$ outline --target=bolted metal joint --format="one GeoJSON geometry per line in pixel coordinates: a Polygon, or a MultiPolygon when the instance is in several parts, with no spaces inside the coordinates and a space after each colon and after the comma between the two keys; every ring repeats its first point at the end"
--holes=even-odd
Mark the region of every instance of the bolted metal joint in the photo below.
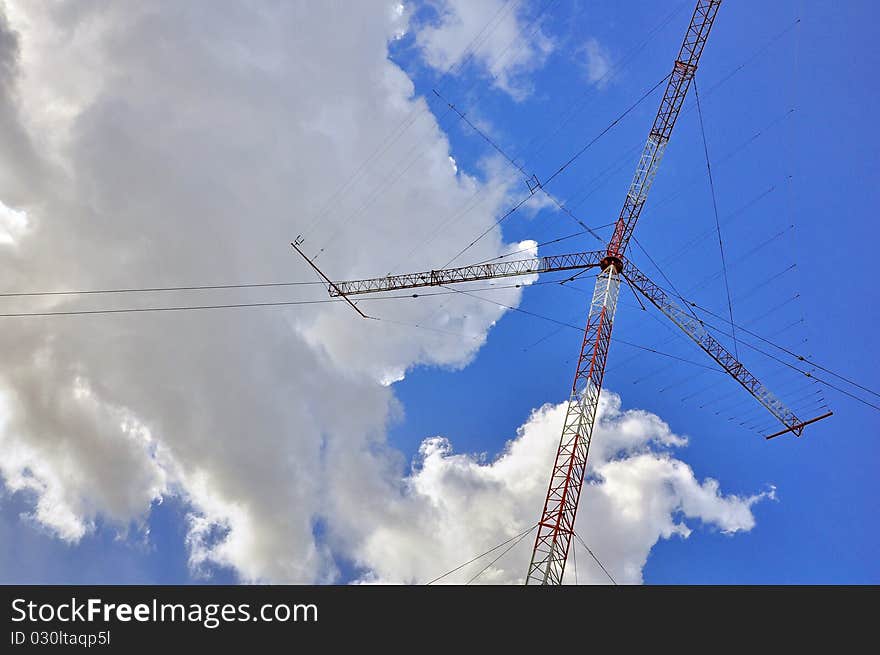
{"type": "Polygon", "coordinates": [[[623,262],[621,258],[617,256],[613,255],[608,255],[600,261],[600,266],[603,271],[607,270],[612,265],[616,271],[619,275],[623,269],[623,262]]]}
{"type": "Polygon", "coordinates": [[[677,60],[675,63],[675,69],[677,73],[681,75],[684,79],[688,80],[693,77],[697,69],[697,65],[683,61],[677,60]]]}

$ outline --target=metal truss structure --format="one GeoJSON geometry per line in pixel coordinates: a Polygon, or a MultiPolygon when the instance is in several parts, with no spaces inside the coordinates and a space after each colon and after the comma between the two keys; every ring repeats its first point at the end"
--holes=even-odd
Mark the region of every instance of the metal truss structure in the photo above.
{"type": "Polygon", "coordinates": [[[622,259],[651,187],[718,11],[720,0],[698,0],[683,42],[668,79],[664,94],[619,216],[602,265],[603,273],[597,281],[575,377],[575,384],[568,405],[565,422],[525,582],[537,584],[561,584],[574,529],[576,514],[587,463],[616,307],[616,299],[623,263],[622,259]],[[582,379],[589,380],[587,393],[581,393],[577,383],[582,379]],[[595,303],[604,291],[604,300],[600,308],[595,303]],[[595,393],[590,391],[592,383],[596,385],[595,393]]]}
{"type": "Polygon", "coordinates": [[[608,248],[609,255],[620,257],[625,251],[643,207],[683,104],[722,0],[699,0],[696,7],[666,86],[662,100],[641,156],[608,248]]]}
{"type": "Polygon", "coordinates": [[[686,310],[669,298],[668,294],[639,270],[628,260],[624,265],[623,274],[626,280],[657,308],[688,335],[691,339],[792,432],[799,436],[803,430],[803,422],[780,400],[771,392],[732,354],[707,331],[699,318],[686,310]]]}
{"type": "Polygon", "coordinates": [[[328,290],[330,296],[336,297],[403,289],[445,285],[445,284],[485,280],[506,277],[559,271],[585,269],[598,266],[605,254],[601,251],[593,251],[540,257],[493,263],[484,263],[456,268],[435,270],[360,280],[334,282],[329,285],[328,290]]]}
{"type": "Polygon", "coordinates": [[[769,390],[732,354],[708,332],[700,319],[673,301],[668,294],[625,258],[625,253],[683,104],[722,0],[698,0],[643,151],[610,240],[604,251],[548,256],[360,280],[333,282],[318,270],[328,284],[330,296],[341,297],[354,306],[348,296],[361,294],[597,267],[601,269],[596,281],[562,431],[526,577],[525,584],[562,584],[574,529],[610,344],[620,285],[623,278],[682,330],[783,425],[784,429],[766,438],[790,432],[800,437],[805,426],[830,415],[826,414],[804,422],[769,390]]]}
{"type": "Polygon", "coordinates": [[[592,299],[577,368],[569,399],[561,437],[551,474],[550,482],[525,583],[561,584],[577,511],[598,404],[610,342],[620,283],[619,274],[611,264],[598,276],[592,299]]]}

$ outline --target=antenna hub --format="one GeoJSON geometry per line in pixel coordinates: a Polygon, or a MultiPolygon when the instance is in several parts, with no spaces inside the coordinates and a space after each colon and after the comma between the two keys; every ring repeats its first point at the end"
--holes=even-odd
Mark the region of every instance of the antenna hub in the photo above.
{"type": "Polygon", "coordinates": [[[603,271],[607,269],[609,266],[613,266],[618,274],[622,272],[623,266],[623,261],[618,257],[613,255],[609,255],[600,260],[600,266],[603,271]]]}

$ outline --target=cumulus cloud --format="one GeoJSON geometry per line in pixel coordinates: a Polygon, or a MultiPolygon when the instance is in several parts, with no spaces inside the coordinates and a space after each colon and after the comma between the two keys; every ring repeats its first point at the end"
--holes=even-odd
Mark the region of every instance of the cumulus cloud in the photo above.
{"type": "MultiPolygon", "coordinates": [[[[336,278],[372,275],[413,263],[400,258],[406,251],[427,267],[440,265],[476,234],[489,227],[507,194],[506,183],[453,171],[448,141],[404,72],[387,59],[387,46],[408,20],[392,3],[356,3],[341,13],[328,4],[267,4],[258,9],[231,6],[219,13],[212,2],[163,2],[132,8],[109,2],[10,2],[0,25],[0,129],[5,147],[0,155],[0,200],[29,218],[13,249],[0,247],[0,274],[9,289],[66,288],[315,279],[287,243],[305,231],[305,248],[336,278]],[[358,165],[386,145],[384,156],[358,176],[358,165]],[[458,214],[428,245],[423,237],[458,214]]],[[[233,566],[245,580],[316,581],[332,576],[332,563],[313,531],[323,513],[325,453],[339,440],[366,458],[384,439],[385,426],[400,410],[387,383],[417,364],[461,367],[471,359],[504,309],[464,296],[413,303],[372,303],[369,313],[387,320],[366,322],[337,304],[231,313],[198,312],[6,321],[0,340],[0,387],[5,409],[0,473],[8,487],[35,494],[34,518],[62,538],[75,542],[101,519],[123,531],[140,524],[163,494],[178,494],[192,505],[193,564],[233,566]]],[[[192,304],[194,297],[184,294],[5,301],[8,310],[192,304]]],[[[257,294],[222,293],[199,296],[197,304],[327,298],[319,285],[257,294]]],[[[509,247],[494,230],[469,253],[476,259],[492,258],[509,247]]],[[[517,305],[520,289],[496,292],[499,303],[517,305]]]]}
{"type": "MultiPolygon", "coordinates": [[[[356,553],[356,561],[364,568],[362,582],[427,582],[484,551],[527,530],[535,522],[537,509],[541,507],[565,412],[565,402],[536,409],[496,459],[455,453],[452,442],[440,436],[423,441],[416,465],[399,488],[394,501],[358,518],[346,547],[356,553]]],[[[723,494],[716,479],[698,480],[691,468],[672,454],[673,449],[684,447],[688,438],[675,434],[658,416],[641,410],[623,410],[619,395],[603,392],[576,529],[619,583],[639,583],[651,548],[660,539],[690,536],[693,526],[701,525],[729,534],[752,529],[755,523],[751,507],[761,499],[774,497],[773,489],[747,496],[723,494]]],[[[531,534],[477,578],[478,583],[522,583],[535,537],[531,534]]],[[[505,551],[501,549],[443,579],[443,583],[466,583],[505,551]]],[[[606,576],[580,547],[579,583],[608,583],[606,576]]],[[[569,566],[567,582],[574,582],[574,570],[569,566]]]]}
{"type": "MultiPolygon", "coordinates": [[[[218,12],[214,2],[158,2],[126,7],[110,2],[8,2],[0,17],[0,189],[2,231],[13,236],[14,248],[0,242],[0,274],[7,289],[95,288],[313,279],[311,271],[292,254],[288,242],[303,232],[305,249],[335,278],[351,278],[441,265],[476,235],[493,225],[510,192],[508,179],[493,174],[490,162],[479,176],[451,165],[449,141],[406,74],[387,58],[387,44],[408,27],[408,16],[395,2],[349,3],[342,13],[330,3],[266,3],[257,9],[233,4],[218,12]]],[[[489,463],[456,455],[440,440],[425,443],[418,469],[407,475],[402,458],[385,440],[387,426],[402,414],[392,385],[416,365],[466,367],[506,309],[456,293],[404,303],[363,300],[361,306],[382,321],[364,321],[340,303],[229,312],[199,311],[4,320],[0,343],[0,475],[6,487],[34,499],[30,520],[73,544],[102,524],[124,533],[141,530],[154,504],[174,495],[190,507],[187,544],[194,570],[208,575],[214,566],[231,567],[244,581],[319,582],[337,579],[336,556],[359,561],[367,578],[422,580],[460,551],[428,564],[416,556],[427,534],[462,535],[461,547],[481,546],[530,518],[543,485],[554,409],[539,410],[500,459],[489,463]],[[454,527],[450,510],[436,493],[456,480],[473,500],[481,518],[454,527]],[[402,564],[393,570],[382,565],[390,551],[402,564]],[[543,420],[546,441],[532,435],[543,420]]],[[[750,516],[743,503],[689,477],[686,465],[650,455],[641,469],[618,469],[597,443],[603,484],[667,495],[668,518],[678,511],[730,531],[745,529],[750,516]],[[655,490],[647,486],[659,477],[679,491],[655,490]]],[[[75,298],[4,299],[6,311],[26,311],[326,299],[325,290],[319,285],[279,289],[75,298]]],[[[512,249],[496,228],[468,254],[478,261],[512,249]]],[[[619,428],[617,452],[646,447],[639,421],[619,428]]],[[[517,306],[522,289],[492,291],[499,304],[517,306]]],[[[677,438],[652,428],[651,443],[675,447],[677,438]]],[[[679,529],[670,517],[645,534],[679,529]]],[[[647,535],[626,563],[646,557],[647,535]]],[[[513,570],[492,572],[490,579],[508,580],[513,570]]],[[[509,83],[520,66],[498,72],[509,83]]]]}
{"type": "Polygon", "coordinates": [[[9,490],[31,492],[37,499],[30,517],[53,531],[64,540],[74,543],[92,529],[98,514],[123,526],[129,521],[143,516],[152,502],[165,488],[164,470],[152,460],[153,448],[150,433],[126,410],[101,402],[92,392],[83,378],[75,377],[69,387],[59,389],[54,393],[39,393],[41,381],[52,377],[48,362],[33,362],[19,371],[3,371],[17,376],[20,381],[0,408],[0,414],[11,417],[0,425],[0,446],[4,454],[0,468],[9,490]],[[10,406],[32,406],[39,411],[30,413],[10,411],[10,406]],[[15,438],[14,434],[29,435],[28,439],[15,438]],[[40,394],[38,399],[28,394],[40,394]]]}
{"type": "Polygon", "coordinates": [[[532,16],[527,16],[521,3],[516,0],[486,0],[479,2],[464,0],[438,0],[435,4],[437,15],[435,22],[419,28],[416,39],[428,64],[442,73],[452,68],[453,73],[465,70],[469,64],[474,64],[490,75],[493,85],[520,101],[532,91],[528,73],[540,69],[553,49],[553,41],[544,32],[532,16]]]}

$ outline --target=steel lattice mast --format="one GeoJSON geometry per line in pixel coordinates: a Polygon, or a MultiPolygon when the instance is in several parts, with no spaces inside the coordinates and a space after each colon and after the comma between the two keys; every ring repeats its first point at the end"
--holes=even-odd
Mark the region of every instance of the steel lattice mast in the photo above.
{"type": "Polygon", "coordinates": [[[678,305],[663,288],[653,282],[625,258],[625,253],[682,106],[719,7],[721,0],[698,0],[681,48],[667,81],[665,92],[609,244],[605,250],[530,258],[358,280],[333,282],[300,250],[301,238],[291,244],[328,284],[329,295],[346,301],[363,317],[368,318],[349,297],[395,290],[438,286],[522,275],[600,268],[591,302],[562,432],[526,578],[526,584],[561,584],[575,524],[611,337],[618,295],[622,277],[682,330],[728,374],[783,424],[784,429],[765,438],[769,439],[790,432],[800,437],[806,425],[830,416],[830,412],[804,422],[766,387],[732,354],[707,331],[697,316],[678,305]]]}
{"type": "Polygon", "coordinates": [[[623,263],[622,258],[646,200],[697,66],[720,4],[720,0],[699,0],[667,83],[666,89],[614,230],[595,288],[559,444],[526,578],[526,584],[561,584],[573,535],[576,515],[582,487],[611,337],[623,263]]]}
{"type": "Polygon", "coordinates": [[[691,83],[722,0],[698,0],[697,4],[667,83],[666,88],[635,174],[616,225],[614,233],[608,247],[609,256],[621,258],[624,254],[645,202],[691,83]]]}

